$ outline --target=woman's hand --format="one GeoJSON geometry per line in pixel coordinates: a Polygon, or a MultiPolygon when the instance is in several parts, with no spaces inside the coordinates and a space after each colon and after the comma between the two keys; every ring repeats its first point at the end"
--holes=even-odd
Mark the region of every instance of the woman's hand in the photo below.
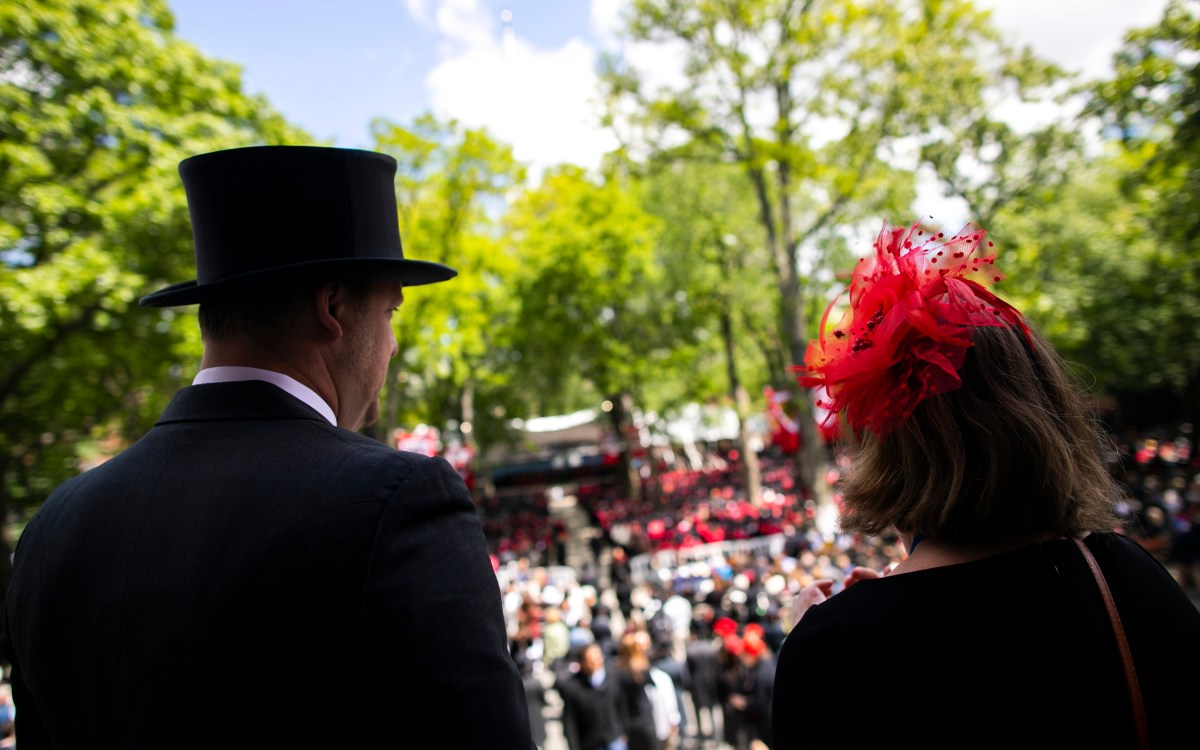
{"type": "Polygon", "coordinates": [[[800,621],[803,616],[812,606],[822,603],[832,596],[833,579],[817,579],[804,587],[793,597],[791,605],[791,614],[793,626],[800,621]]]}
{"type": "MultiPolygon", "coordinates": [[[[834,582],[830,579],[817,579],[800,590],[793,598],[791,606],[792,624],[798,623],[811,606],[822,603],[832,596],[832,587],[834,582]]],[[[860,581],[878,579],[887,574],[865,567],[854,567],[845,577],[842,582],[844,589],[852,586],[860,581]]]]}
{"type": "Polygon", "coordinates": [[[846,576],[843,581],[844,587],[847,589],[859,581],[877,579],[884,575],[877,571],[866,567],[854,567],[846,576]]]}

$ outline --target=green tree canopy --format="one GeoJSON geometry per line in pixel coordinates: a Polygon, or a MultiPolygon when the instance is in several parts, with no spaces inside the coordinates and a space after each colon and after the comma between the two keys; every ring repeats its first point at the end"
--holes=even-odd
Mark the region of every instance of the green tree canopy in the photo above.
{"type": "Polygon", "coordinates": [[[729,394],[729,384],[720,324],[723,316],[728,316],[735,330],[736,356],[746,384],[753,392],[772,381],[773,372],[787,368],[776,313],[772,260],[762,241],[756,205],[743,169],[739,165],[711,160],[688,160],[662,163],[643,178],[643,203],[649,212],[659,218],[661,229],[656,243],[655,260],[671,291],[658,304],[670,309],[675,357],[680,363],[669,371],[678,375],[665,380],[678,390],[663,397],[664,405],[676,405],[729,394]]]}
{"type": "Polygon", "coordinates": [[[193,277],[193,254],[185,200],[175,167],[185,156],[227,147],[304,140],[261,99],[243,93],[238,67],[207,58],[172,34],[172,16],[163,0],[41,0],[0,5],[0,474],[0,514],[14,501],[21,507],[38,503],[56,483],[76,472],[97,437],[136,437],[158,413],[198,350],[194,326],[176,326],[174,312],[139,310],[135,300],[160,285],[193,277]]]}
{"type": "Polygon", "coordinates": [[[484,399],[493,407],[504,406],[512,363],[506,325],[516,304],[510,286],[516,259],[502,248],[499,220],[510,194],[518,190],[525,180],[524,168],[514,159],[511,148],[494,140],[484,129],[468,129],[424,114],[407,127],[381,121],[373,125],[377,148],[398,160],[397,188],[402,237],[408,256],[445,263],[456,268],[460,275],[449,282],[406,291],[406,300],[397,324],[401,354],[394,360],[385,395],[386,427],[423,422],[440,425],[452,420],[473,426],[466,438],[478,435],[484,444],[503,438],[502,409],[475,411],[475,400],[484,399]]]}
{"type": "Polygon", "coordinates": [[[1160,23],[1152,27],[1131,31],[1114,59],[1116,76],[1095,86],[1092,108],[1126,152],[1143,160],[1136,175],[1124,184],[1129,190],[1152,190],[1165,216],[1173,218],[1169,226],[1161,227],[1164,232],[1192,243],[1200,239],[1200,64],[1200,0],[1171,0],[1160,23]]]}
{"type": "MultiPolygon", "coordinates": [[[[801,273],[802,250],[816,255],[815,267],[825,266],[822,250],[838,246],[837,237],[864,220],[877,227],[880,217],[906,216],[915,196],[916,168],[940,144],[961,142],[991,100],[1053,76],[1051,69],[1004,43],[985,14],[967,0],[733,0],[633,0],[625,31],[632,40],[666,43],[682,52],[682,80],[652,85],[644,72],[627,60],[610,60],[605,76],[610,122],[632,153],[686,155],[688,142],[744,168],[757,203],[760,228],[773,261],[780,334],[790,363],[801,363],[813,327],[806,317],[810,292],[801,273]]],[[[805,449],[801,478],[821,491],[816,431],[810,419],[802,419],[805,449]]]]}
{"type": "Polygon", "coordinates": [[[1158,25],[1131,31],[1114,59],[1114,76],[1093,86],[1088,115],[1101,119],[1105,148],[1100,156],[1072,159],[1063,188],[1043,190],[1033,200],[1000,212],[998,241],[1016,247],[1018,256],[1010,286],[1064,354],[1088,368],[1097,389],[1123,396],[1151,393],[1187,400],[1195,419],[1200,397],[1200,213],[1200,1],[1172,0],[1158,25]]]}
{"type": "Polygon", "coordinates": [[[644,211],[631,187],[613,180],[598,183],[576,167],[564,167],[545,176],[541,185],[519,197],[508,217],[508,243],[520,263],[510,293],[520,302],[511,333],[532,414],[555,413],[594,404],[623,390],[641,394],[641,384],[653,377],[657,361],[670,353],[661,348],[662,337],[657,334],[669,314],[658,298],[660,275],[654,261],[654,245],[658,224],[644,211]]]}

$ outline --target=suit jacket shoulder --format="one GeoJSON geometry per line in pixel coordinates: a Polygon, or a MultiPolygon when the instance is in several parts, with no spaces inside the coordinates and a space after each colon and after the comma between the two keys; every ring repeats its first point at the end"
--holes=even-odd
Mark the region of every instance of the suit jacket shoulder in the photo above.
{"type": "Polygon", "coordinates": [[[12,647],[21,679],[18,702],[23,716],[42,717],[56,744],[73,746],[102,735],[123,747],[178,747],[238,738],[234,746],[360,746],[398,737],[421,739],[413,746],[493,747],[495,737],[513,737],[512,747],[529,748],[523,687],[507,653],[499,593],[473,503],[463,483],[445,460],[404,453],[332,425],[299,401],[268,383],[198,385],[180,392],[152,431],[113,460],[63,485],[39,512],[20,542],[9,602],[12,647]],[[220,706],[198,730],[193,714],[216,697],[220,706]],[[491,696],[483,705],[470,697],[473,691],[491,696]],[[311,711],[313,696],[319,696],[321,711],[311,711]]]}

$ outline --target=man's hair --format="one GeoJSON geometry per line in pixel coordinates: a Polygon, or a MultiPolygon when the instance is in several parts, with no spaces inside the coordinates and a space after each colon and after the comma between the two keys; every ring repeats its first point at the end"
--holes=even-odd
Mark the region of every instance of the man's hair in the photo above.
{"type": "MultiPolygon", "coordinates": [[[[224,342],[244,337],[264,346],[275,349],[289,345],[297,332],[296,321],[306,314],[306,307],[312,304],[317,285],[312,285],[263,291],[250,296],[232,296],[201,303],[199,309],[199,322],[202,339],[206,342],[224,342]]],[[[350,290],[352,299],[361,300],[369,293],[370,282],[342,282],[350,290]]]]}
{"type": "Polygon", "coordinates": [[[840,523],[845,531],[879,535],[893,528],[945,541],[982,542],[1005,540],[1039,532],[1063,534],[1112,529],[1116,489],[1101,459],[1101,432],[1086,415],[1081,398],[1056,352],[1033,330],[1031,349],[1022,331],[1003,327],[980,327],[972,330],[972,344],[960,374],[963,387],[925,400],[896,429],[880,438],[868,432],[855,444],[852,466],[842,488],[845,507],[840,523]]]}

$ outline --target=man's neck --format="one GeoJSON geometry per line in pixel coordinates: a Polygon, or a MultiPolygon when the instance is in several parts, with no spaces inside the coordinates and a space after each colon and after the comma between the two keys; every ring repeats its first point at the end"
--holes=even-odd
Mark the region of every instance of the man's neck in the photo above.
{"type": "Polygon", "coordinates": [[[329,405],[336,415],[338,411],[338,399],[332,380],[319,357],[292,353],[279,355],[265,351],[261,348],[237,342],[226,342],[215,344],[207,342],[199,369],[226,366],[251,367],[283,374],[310,389],[329,405]]]}
{"type": "Polygon", "coordinates": [[[294,378],[276,371],[239,365],[220,365],[201,369],[193,381],[193,385],[208,385],[212,384],[251,381],[262,381],[277,387],[315,410],[331,424],[337,426],[337,418],[331,406],[312,389],[302,384],[294,378]]]}

